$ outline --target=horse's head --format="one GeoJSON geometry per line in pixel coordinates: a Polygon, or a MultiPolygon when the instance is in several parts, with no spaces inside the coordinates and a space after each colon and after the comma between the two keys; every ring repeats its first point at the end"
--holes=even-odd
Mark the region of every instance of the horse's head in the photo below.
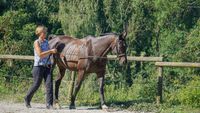
{"type": "Polygon", "coordinates": [[[116,37],[115,44],[115,48],[113,48],[113,52],[117,54],[117,56],[119,59],[119,61],[120,65],[125,64],[127,63],[127,59],[126,48],[127,50],[126,38],[127,32],[125,32],[121,33],[118,37],[117,39],[116,37]]]}

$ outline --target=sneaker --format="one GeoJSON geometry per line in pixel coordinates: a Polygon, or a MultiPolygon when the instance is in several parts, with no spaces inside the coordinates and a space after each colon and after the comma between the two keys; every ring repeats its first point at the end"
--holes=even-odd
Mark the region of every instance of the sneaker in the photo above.
{"type": "Polygon", "coordinates": [[[31,107],[30,103],[26,97],[24,97],[25,106],[28,108],[32,108],[31,107]]]}

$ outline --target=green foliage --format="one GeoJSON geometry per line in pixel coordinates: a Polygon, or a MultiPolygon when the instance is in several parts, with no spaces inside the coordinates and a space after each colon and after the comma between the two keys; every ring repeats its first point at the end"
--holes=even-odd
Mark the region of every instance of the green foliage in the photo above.
{"type": "Polygon", "coordinates": [[[188,105],[194,107],[198,107],[196,108],[200,107],[199,101],[200,103],[199,95],[200,97],[200,92],[199,87],[200,89],[200,84],[199,82],[200,78],[198,77],[194,77],[193,80],[192,80],[187,84],[183,87],[173,93],[168,101],[171,103],[176,105],[177,104],[181,103],[183,105],[188,105]]]}
{"type": "MultiPolygon", "coordinates": [[[[29,15],[27,13],[23,13],[25,12],[21,10],[19,11],[9,11],[5,13],[5,14],[0,17],[0,22],[1,24],[0,29],[0,34],[2,37],[0,48],[1,52],[1,54],[20,54],[22,50],[22,48],[26,48],[30,45],[26,45],[33,41],[32,39],[35,27],[35,25],[33,24],[29,24],[28,21],[29,21],[28,18],[29,15]]],[[[26,49],[22,51],[27,53],[25,54],[30,54],[32,51],[31,52],[27,52],[26,49]]],[[[28,50],[27,48],[28,51],[30,50],[30,46],[28,50]]]]}
{"type": "Polygon", "coordinates": [[[105,1],[107,0],[103,1],[100,0],[97,2],[94,0],[70,1],[66,0],[62,0],[60,3],[59,18],[61,21],[65,34],[69,34],[78,37],[83,37],[89,35],[96,35],[107,32],[121,32],[123,29],[123,25],[131,16],[131,4],[130,6],[131,1],[105,1]],[[129,5],[129,7],[125,6],[129,5]]]}
{"type": "Polygon", "coordinates": [[[194,27],[190,32],[185,39],[187,42],[183,48],[181,49],[180,50],[178,54],[179,58],[183,61],[192,61],[196,62],[200,61],[199,57],[200,55],[199,50],[200,52],[200,39],[199,41],[200,33],[200,21],[199,19],[197,23],[194,27]]]}
{"type": "Polygon", "coordinates": [[[169,31],[167,30],[163,31],[160,31],[160,37],[163,37],[161,38],[160,39],[161,42],[166,42],[161,44],[163,45],[160,45],[160,54],[164,55],[167,59],[167,60],[174,61],[172,60],[177,61],[178,61],[178,59],[176,55],[176,53],[180,51],[185,45],[186,41],[185,37],[187,34],[186,32],[178,30],[172,30],[174,31],[170,30],[169,31]]]}
{"type": "Polygon", "coordinates": [[[97,16],[95,12],[97,11],[96,7],[97,7],[95,3],[97,1],[91,0],[93,1],[87,0],[81,0],[83,1],[76,0],[70,1],[72,0],[64,0],[60,2],[59,19],[60,19],[62,24],[62,28],[64,29],[64,33],[68,35],[71,35],[77,37],[83,37],[89,34],[93,35],[96,34],[98,28],[96,24],[97,24],[97,16]]]}

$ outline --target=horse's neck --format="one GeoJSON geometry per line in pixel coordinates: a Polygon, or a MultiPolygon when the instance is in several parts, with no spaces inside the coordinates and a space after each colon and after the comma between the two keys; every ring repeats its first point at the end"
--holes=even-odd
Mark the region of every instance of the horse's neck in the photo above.
{"type": "Polygon", "coordinates": [[[107,55],[111,50],[112,43],[115,41],[115,37],[113,36],[105,36],[101,38],[98,38],[93,47],[93,49],[95,52],[95,56],[101,56],[102,57],[107,55]]]}

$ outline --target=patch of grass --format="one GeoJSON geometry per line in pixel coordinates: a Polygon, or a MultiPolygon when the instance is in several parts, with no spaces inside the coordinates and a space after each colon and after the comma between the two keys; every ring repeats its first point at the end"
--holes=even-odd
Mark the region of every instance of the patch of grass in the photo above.
{"type": "Polygon", "coordinates": [[[158,111],[160,113],[200,113],[200,108],[194,108],[190,106],[184,106],[180,105],[176,106],[171,106],[165,107],[167,106],[163,105],[160,107],[163,108],[158,111]]]}

